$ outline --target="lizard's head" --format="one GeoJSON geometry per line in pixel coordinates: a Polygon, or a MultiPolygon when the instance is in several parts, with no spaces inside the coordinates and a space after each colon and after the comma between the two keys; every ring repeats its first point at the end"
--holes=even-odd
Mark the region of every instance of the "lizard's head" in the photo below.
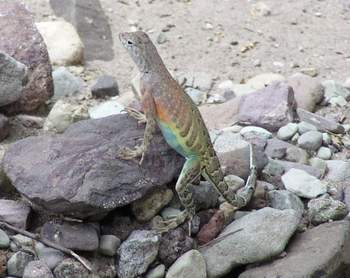
{"type": "Polygon", "coordinates": [[[158,56],[157,52],[153,44],[148,36],[145,32],[139,31],[134,32],[125,32],[119,34],[119,38],[124,47],[127,49],[130,55],[138,67],[141,72],[146,72],[149,70],[153,63],[154,62],[150,60],[156,55],[158,56]]]}

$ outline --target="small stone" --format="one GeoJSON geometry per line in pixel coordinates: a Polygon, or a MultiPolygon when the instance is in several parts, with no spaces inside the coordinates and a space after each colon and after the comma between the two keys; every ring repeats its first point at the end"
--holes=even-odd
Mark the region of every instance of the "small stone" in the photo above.
{"type": "Polygon", "coordinates": [[[30,262],[34,260],[34,255],[21,251],[17,252],[11,256],[7,263],[7,271],[9,276],[22,277],[25,268],[28,264],[30,262]]]}
{"type": "Polygon", "coordinates": [[[169,269],[166,275],[166,278],[189,278],[187,277],[196,278],[207,278],[206,268],[206,264],[204,259],[200,252],[196,250],[191,250],[184,254],[179,258],[176,261],[169,269]]]}
{"type": "Polygon", "coordinates": [[[186,88],[185,92],[188,94],[196,105],[199,105],[205,102],[206,102],[207,98],[207,93],[201,91],[197,89],[191,88],[186,88]]]}
{"type": "Polygon", "coordinates": [[[69,126],[75,122],[90,118],[89,117],[88,112],[86,107],[82,105],[78,105],[70,102],[66,100],[58,100],[52,108],[44,123],[44,130],[59,133],[63,133],[69,126]]]}
{"type": "Polygon", "coordinates": [[[1,229],[0,230],[0,249],[6,249],[8,248],[10,244],[10,240],[7,234],[1,229]]]}
{"type": "Polygon", "coordinates": [[[164,220],[168,220],[175,217],[181,213],[181,210],[179,209],[173,208],[171,207],[167,207],[165,208],[161,211],[161,215],[164,220]]]}
{"type": "Polygon", "coordinates": [[[240,133],[245,139],[245,137],[256,136],[261,137],[265,139],[269,139],[272,138],[272,133],[265,129],[260,127],[254,126],[245,126],[247,127],[243,127],[240,131],[240,133]]]}
{"type": "Polygon", "coordinates": [[[314,167],[320,170],[322,174],[321,173],[322,178],[325,174],[327,170],[327,166],[326,162],[322,159],[315,157],[314,157],[309,160],[309,164],[313,167],[314,167]]]}
{"type": "Polygon", "coordinates": [[[328,102],[332,107],[343,107],[347,105],[347,103],[346,99],[342,96],[333,96],[335,97],[331,97],[328,102]]]}
{"type": "Polygon", "coordinates": [[[297,133],[291,138],[291,142],[296,144],[300,136],[299,133],[297,133]]]}
{"type": "Polygon", "coordinates": [[[301,134],[303,134],[309,131],[317,131],[317,128],[313,125],[304,121],[300,121],[302,122],[298,123],[298,132],[301,134]]]}
{"type": "Polygon", "coordinates": [[[298,129],[298,124],[294,123],[290,123],[282,127],[278,130],[277,137],[280,139],[285,141],[290,139],[297,133],[298,129]]]}
{"type": "Polygon", "coordinates": [[[76,30],[73,25],[65,21],[52,21],[48,22],[43,22],[35,23],[40,33],[43,37],[48,49],[50,60],[53,65],[58,65],[67,66],[71,65],[82,64],[83,60],[84,50],[84,46],[76,30]]]}
{"type": "Polygon", "coordinates": [[[271,10],[269,6],[268,6],[263,2],[256,2],[256,3],[252,5],[251,12],[252,15],[263,16],[267,16],[271,15],[271,10]]]}
{"type": "Polygon", "coordinates": [[[332,80],[327,80],[321,83],[324,86],[325,96],[327,100],[328,100],[333,97],[337,96],[341,96],[345,98],[346,102],[350,100],[350,90],[346,88],[339,83],[339,82],[332,80]]]}
{"type": "Polygon", "coordinates": [[[82,85],[83,81],[75,76],[69,71],[64,67],[60,67],[55,70],[52,73],[54,85],[54,98],[56,99],[60,99],[64,97],[74,96],[78,94],[82,89],[82,85]]]}
{"type": "Polygon", "coordinates": [[[308,68],[301,68],[300,71],[302,73],[308,75],[312,77],[316,77],[318,74],[318,70],[315,68],[312,67],[308,68]]]}
{"type": "Polygon", "coordinates": [[[302,170],[298,169],[294,169],[292,168],[281,177],[282,181],[285,187],[290,191],[301,197],[308,198],[314,198],[327,192],[327,188],[326,184],[315,177],[302,170]]]}
{"type": "Polygon", "coordinates": [[[164,207],[170,202],[174,195],[170,189],[161,189],[145,196],[143,198],[133,202],[131,207],[133,213],[138,221],[143,222],[149,221],[151,219],[164,207]]]}
{"type": "Polygon", "coordinates": [[[162,264],[152,269],[146,274],[146,278],[164,278],[165,274],[165,265],[162,264]]]}
{"type": "Polygon", "coordinates": [[[35,251],[38,256],[38,258],[42,261],[52,270],[60,263],[66,258],[66,255],[60,251],[56,249],[48,247],[43,244],[39,242],[35,242],[35,251]]]}
{"type": "Polygon", "coordinates": [[[124,110],[126,108],[121,104],[120,104],[118,100],[112,99],[107,101],[106,101],[89,108],[88,112],[91,119],[98,119],[114,115],[126,113],[124,110]]]}
{"type": "Polygon", "coordinates": [[[119,248],[121,242],[119,238],[113,235],[103,235],[100,237],[99,248],[99,252],[104,255],[109,256],[113,256],[117,253],[117,249],[119,248]]]}
{"type": "Polygon", "coordinates": [[[165,33],[163,32],[159,33],[159,34],[157,38],[157,43],[159,44],[163,44],[168,41],[168,39],[165,33]]]}
{"type": "Polygon", "coordinates": [[[304,164],[308,164],[309,156],[309,154],[304,150],[295,146],[291,146],[286,149],[286,153],[285,160],[298,163],[304,164]]]}
{"type": "Polygon", "coordinates": [[[14,252],[21,251],[22,249],[31,250],[33,249],[33,244],[34,240],[28,237],[24,236],[20,234],[17,234],[11,237],[10,249],[14,252]]]}
{"type": "Polygon", "coordinates": [[[201,245],[205,244],[209,242],[215,238],[223,229],[225,224],[225,219],[224,212],[220,210],[217,210],[216,212],[206,225],[204,225],[200,230],[197,236],[198,242],[201,245]]]}
{"type": "Polygon", "coordinates": [[[323,139],[321,140],[323,140],[323,144],[326,145],[330,145],[332,143],[332,139],[330,135],[327,133],[323,133],[322,135],[323,139]]]}
{"type": "Polygon", "coordinates": [[[257,59],[253,61],[253,65],[256,67],[260,67],[261,65],[261,60],[259,59],[257,59]]]}
{"type": "Polygon", "coordinates": [[[292,209],[298,212],[301,216],[304,212],[304,205],[303,203],[297,195],[287,190],[273,190],[268,193],[269,198],[271,207],[282,210],[288,209],[292,209]]]}
{"type": "Polygon", "coordinates": [[[18,228],[22,229],[26,229],[27,225],[27,220],[30,212],[30,208],[27,204],[23,202],[10,200],[0,199],[0,220],[8,223],[18,228]]]}
{"type": "Polygon", "coordinates": [[[321,158],[319,159],[327,160],[331,159],[332,155],[332,152],[330,148],[324,147],[320,147],[317,153],[317,157],[321,158]]]}
{"type": "Polygon", "coordinates": [[[256,89],[256,90],[265,88],[267,86],[274,82],[279,81],[285,81],[285,77],[279,74],[271,73],[263,73],[265,74],[260,74],[250,79],[246,82],[246,84],[256,89]]]}
{"type": "Polygon", "coordinates": [[[211,75],[206,72],[196,72],[194,73],[193,74],[193,84],[194,85],[190,86],[201,91],[205,92],[209,92],[211,89],[213,85],[213,80],[211,75]]]}
{"type": "Polygon", "coordinates": [[[307,150],[314,151],[318,150],[319,148],[322,144],[322,133],[321,133],[317,131],[308,131],[300,136],[298,140],[298,145],[302,148],[307,150]]]}
{"type": "Polygon", "coordinates": [[[212,184],[206,181],[202,181],[198,186],[194,185],[189,185],[189,189],[192,194],[197,211],[212,208],[216,206],[218,202],[219,195],[217,191],[213,186],[212,184]]]}
{"type": "Polygon", "coordinates": [[[51,271],[45,263],[39,260],[37,261],[32,261],[28,263],[24,270],[23,274],[23,278],[39,278],[37,277],[44,278],[54,278],[54,277],[51,271]]]}
{"type": "Polygon", "coordinates": [[[132,232],[130,236],[121,245],[118,251],[119,255],[118,269],[118,273],[119,277],[136,277],[140,276],[146,272],[148,268],[153,262],[157,257],[160,241],[160,237],[156,232],[152,231],[141,230],[137,230],[132,232]]]}
{"type": "Polygon", "coordinates": [[[55,278],[88,278],[90,275],[89,271],[84,267],[81,263],[74,259],[68,258],[61,262],[54,270],[54,274],[55,278]]]}
{"type": "Polygon", "coordinates": [[[103,75],[97,79],[96,83],[92,86],[91,91],[93,97],[97,98],[101,98],[117,96],[119,93],[119,89],[118,84],[116,80],[113,76],[107,75],[103,75]]]}
{"type": "Polygon", "coordinates": [[[227,100],[226,99],[225,97],[218,94],[211,94],[207,100],[206,103],[211,104],[223,103],[227,100]]]}
{"type": "Polygon", "coordinates": [[[334,200],[330,197],[322,197],[316,199],[310,200],[308,204],[308,211],[309,217],[312,223],[316,225],[333,220],[340,220],[344,218],[348,213],[347,205],[337,200],[334,200]]]}

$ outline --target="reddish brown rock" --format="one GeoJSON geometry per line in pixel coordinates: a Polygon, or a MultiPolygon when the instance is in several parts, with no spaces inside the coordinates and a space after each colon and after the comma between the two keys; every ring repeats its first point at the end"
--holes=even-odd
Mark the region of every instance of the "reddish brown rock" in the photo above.
{"type": "Polygon", "coordinates": [[[213,216],[207,224],[205,224],[199,232],[197,236],[198,242],[201,245],[203,245],[214,239],[219,233],[223,230],[225,222],[224,212],[220,210],[218,210],[213,216]]]}
{"type": "Polygon", "coordinates": [[[1,13],[0,20],[0,50],[3,51],[28,67],[28,81],[19,100],[12,104],[6,106],[2,109],[8,113],[28,112],[36,110],[41,105],[45,103],[53,94],[53,86],[50,63],[46,46],[34,23],[32,14],[21,4],[11,0],[0,1],[0,9],[1,13]]]}

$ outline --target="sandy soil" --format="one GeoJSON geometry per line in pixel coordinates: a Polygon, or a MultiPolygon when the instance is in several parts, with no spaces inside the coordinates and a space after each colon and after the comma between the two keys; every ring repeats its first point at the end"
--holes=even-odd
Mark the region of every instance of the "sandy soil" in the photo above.
{"type": "MultiPolygon", "coordinates": [[[[117,33],[137,28],[147,31],[155,41],[163,29],[171,29],[163,34],[168,38],[164,44],[157,44],[160,53],[171,71],[177,72],[202,71],[210,73],[214,79],[222,80],[231,79],[238,82],[263,72],[277,72],[287,76],[304,68],[312,67],[317,69],[319,79],[336,79],[341,81],[350,76],[350,0],[310,0],[306,1],[298,0],[267,0],[263,1],[271,11],[270,15],[264,16],[252,13],[252,8],[256,1],[238,0],[194,0],[190,1],[170,0],[101,0],[101,6],[112,31],[114,58],[109,61],[86,61],[86,69],[98,69],[103,72],[115,75],[123,91],[127,90],[135,66],[119,42],[117,33]],[[253,44],[256,45],[242,54],[242,48],[253,44]]],[[[50,6],[49,0],[30,0],[25,2],[34,13],[37,21],[45,21],[52,20],[54,13],[50,6]]]]}

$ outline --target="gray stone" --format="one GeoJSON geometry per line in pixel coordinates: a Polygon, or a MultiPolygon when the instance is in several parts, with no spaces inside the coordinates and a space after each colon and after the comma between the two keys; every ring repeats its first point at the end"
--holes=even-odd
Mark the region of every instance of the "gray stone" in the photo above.
{"type": "Polygon", "coordinates": [[[324,94],[323,87],[319,81],[307,75],[301,73],[297,73],[288,78],[288,83],[293,89],[295,97],[298,107],[306,110],[312,112],[314,112],[316,105],[322,101],[324,94]]]}
{"type": "Polygon", "coordinates": [[[194,185],[190,185],[189,189],[191,193],[192,191],[195,206],[197,210],[198,211],[216,207],[216,206],[218,202],[219,195],[217,191],[212,184],[206,181],[202,181],[198,186],[194,185]]]}
{"type": "Polygon", "coordinates": [[[193,75],[194,76],[192,88],[198,89],[202,91],[207,92],[212,88],[213,83],[212,76],[209,74],[205,72],[194,72],[193,75]]]}
{"type": "Polygon", "coordinates": [[[63,260],[54,270],[54,277],[57,278],[90,278],[91,276],[89,272],[81,263],[74,259],[70,258],[63,260]]]}
{"type": "Polygon", "coordinates": [[[297,113],[298,115],[300,120],[303,121],[307,122],[313,125],[317,128],[317,130],[324,132],[328,132],[328,131],[339,134],[343,134],[345,131],[344,127],[334,121],[321,116],[320,115],[309,112],[300,108],[297,109],[297,113]]]}
{"type": "Polygon", "coordinates": [[[273,158],[281,159],[285,157],[287,149],[287,148],[292,147],[294,147],[294,145],[288,143],[283,141],[276,138],[272,138],[272,139],[267,140],[267,144],[265,148],[265,153],[266,153],[268,157],[273,158]]]}
{"type": "Polygon", "coordinates": [[[246,126],[248,127],[244,127],[240,130],[240,134],[245,138],[249,138],[253,136],[258,137],[260,137],[267,140],[268,138],[269,140],[272,136],[272,133],[265,129],[260,127],[252,126],[246,126]]]}
{"type": "Polygon", "coordinates": [[[325,98],[328,100],[333,97],[337,96],[341,96],[345,98],[348,102],[350,99],[350,90],[343,86],[342,85],[342,84],[337,82],[333,80],[327,80],[323,82],[322,81],[323,88],[324,86],[325,98]]]}
{"type": "Polygon", "coordinates": [[[35,247],[35,251],[39,259],[42,261],[52,270],[60,263],[66,258],[65,254],[58,250],[53,248],[48,247],[43,244],[39,242],[36,242],[35,247]]]}
{"type": "Polygon", "coordinates": [[[147,273],[146,278],[163,278],[165,275],[165,265],[162,264],[152,269],[147,273]]]}
{"type": "Polygon", "coordinates": [[[45,121],[44,126],[44,130],[60,133],[64,132],[70,125],[81,120],[88,119],[89,117],[86,106],[75,104],[70,101],[66,100],[58,100],[54,105],[51,110],[45,121]]]}
{"type": "Polygon", "coordinates": [[[223,103],[227,100],[226,99],[225,97],[218,94],[210,94],[210,95],[207,100],[206,103],[210,104],[214,104],[223,103]]]}
{"type": "Polygon", "coordinates": [[[9,119],[5,116],[1,114],[0,115],[0,142],[6,138],[9,135],[10,131],[10,126],[9,119]]]}
{"type": "Polygon", "coordinates": [[[292,209],[296,211],[301,216],[304,212],[304,205],[303,203],[298,196],[291,192],[287,190],[273,190],[268,193],[270,204],[271,207],[277,209],[283,210],[288,209],[292,209]]]}
{"type": "Polygon", "coordinates": [[[254,76],[248,80],[247,80],[246,84],[256,89],[256,90],[265,88],[267,86],[273,83],[277,82],[281,82],[285,81],[285,77],[279,74],[271,73],[265,73],[254,76]]]}
{"type": "Polygon", "coordinates": [[[276,131],[281,127],[294,120],[295,118],[295,111],[296,105],[292,88],[284,83],[274,83],[269,86],[246,96],[242,97],[239,107],[238,119],[240,123],[247,125],[253,125],[265,128],[270,131],[276,131]]]}
{"type": "Polygon", "coordinates": [[[176,261],[169,269],[166,275],[166,278],[189,278],[187,277],[196,278],[205,278],[207,277],[205,260],[199,251],[195,250],[191,250],[179,257],[176,261]]]}
{"type": "Polygon", "coordinates": [[[1,229],[0,230],[0,249],[6,249],[8,248],[10,244],[10,240],[9,237],[6,232],[1,229]]]}
{"type": "Polygon", "coordinates": [[[306,164],[308,163],[309,155],[306,151],[293,145],[293,146],[287,148],[286,153],[285,159],[288,161],[304,164],[306,164]]]}
{"type": "Polygon", "coordinates": [[[206,102],[207,98],[207,93],[199,90],[198,89],[190,88],[186,88],[185,91],[191,98],[193,102],[197,105],[199,105],[205,102],[206,102]]]}
{"type": "Polygon", "coordinates": [[[30,208],[26,203],[19,201],[0,199],[0,220],[8,223],[18,228],[22,229],[26,229],[27,225],[27,220],[30,212],[30,208]]]}
{"type": "Polygon", "coordinates": [[[102,235],[100,238],[99,248],[99,252],[104,255],[109,256],[113,256],[117,253],[117,249],[119,248],[121,242],[119,238],[113,235],[102,235]]]}
{"type": "Polygon", "coordinates": [[[333,107],[343,107],[347,105],[347,103],[346,99],[342,96],[334,96],[336,97],[331,97],[328,102],[329,102],[329,104],[333,107]]]}
{"type": "Polygon", "coordinates": [[[176,208],[171,207],[168,207],[164,208],[161,212],[161,216],[164,220],[168,220],[175,217],[180,214],[181,214],[181,210],[176,208]]]}
{"type": "Polygon", "coordinates": [[[55,70],[52,73],[53,80],[54,84],[54,98],[56,99],[60,99],[64,97],[73,96],[77,95],[81,91],[82,87],[82,80],[73,75],[73,74],[64,67],[60,67],[55,70]]]}
{"type": "Polygon", "coordinates": [[[11,256],[7,263],[7,272],[9,276],[22,277],[25,268],[28,264],[30,262],[34,260],[34,255],[21,251],[17,252],[11,256]]]}
{"type": "Polygon", "coordinates": [[[30,238],[26,236],[19,234],[17,234],[13,236],[12,235],[11,240],[10,247],[11,251],[15,252],[23,250],[27,250],[34,251],[33,246],[34,242],[33,239],[30,238]]]}
{"type": "Polygon", "coordinates": [[[164,32],[160,32],[158,36],[157,37],[157,43],[159,44],[163,44],[168,41],[166,34],[164,32]]]}
{"type": "Polygon", "coordinates": [[[163,263],[168,267],[174,262],[182,255],[188,251],[194,248],[195,243],[193,238],[189,237],[187,232],[183,228],[179,227],[170,231],[162,236],[159,249],[159,260],[163,263]]]}
{"type": "Polygon", "coordinates": [[[317,157],[321,158],[319,159],[327,160],[331,159],[332,155],[332,152],[330,148],[324,147],[321,146],[318,151],[317,153],[317,157]]]}
{"type": "Polygon", "coordinates": [[[297,133],[298,129],[298,125],[295,123],[290,123],[282,127],[278,130],[277,137],[280,139],[285,141],[290,139],[297,133]]]}
{"type": "Polygon", "coordinates": [[[63,222],[62,224],[56,223],[46,222],[41,230],[41,237],[49,240],[56,243],[69,249],[83,251],[94,251],[98,249],[99,245],[99,239],[96,228],[93,224],[85,223],[79,223],[63,222]]]}
{"type": "Polygon", "coordinates": [[[301,197],[310,198],[314,198],[327,192],[327,188],[326,184],[313,176],[302,170],[298,169],[291,169],[283,175],[281,179],[285,187],[290,191],[296,194],[301,197]]]}
{"type": "Polygon", "coordinates": [[[337,200],[333,200],[332,198],[328,197],[323,197],[315,199],[308,201],[308,214],[311,221],[314,225],[316,225],[333,220],[341,220],[346,217],[349,211],[348,210],[346,204],[337,200]]]}
{"type": "Polygon", "coordinates": [[[39,278],[37,277],[44,278],[54,278],[54,277],[51,271],[46,264],[42,261],[38,260],[39,261],[32,261],[28,263],[24,270],[23,274],[23,278],[39,278]]]}
{"type": "Polygon", "coordinates": [[[18,141],[10,146],[5,155],[3,164],[5,173],[9,177],[16,189],[36,204],[54,212],[67,214],[77,217],[86,218],[90,216],[103,214],[119,207],[124,206],[142,197],[150,190],[170,182],[179,174],[183,164],[183,158],[176,154],[166,143],[162,135],[157,131],[141,167],[136,161],[117,159],[117,153],[124,147],[133,147],[137,143],[135,138],[143,138],[144,127],[137,124],[134,119],[125,115],[117,115],[102,119],[81,121],[72,125],[61,135],[50,135],[28,138],[18,141]]]}
{"type": "Polygon", "coordinates": [[[284,250],[289,240],[294,233],[299,223],[300,218],[295,210],[278,210],[271,208],[263,208],[239,219],[230,224],[218,237],[226,236],[218,241],[210,245],[199,250],[202,254],[206,262],[208,277],[220,277],[226,274],[231,270],[239,265],[258,262],[266,260],[278,255],[284,250]]]}
{"type": "Polygon", "coordinates": [[[121,104],[120,104],[118,100],[114,99],[111,99],[93,106],[89,108],[88,112],[91,119],[98,119],[107,117],[113,115],[125,114],[125,107],[121,104]]]}
{"type": "Polygon", "coordinates": [[[164,188],[156,191],[150,194],[148,194],[142,198],[132,203],[131,208],[133,213],[137,220],[141,222],[145,222],[150,220],[168,204],[172,199],[174,195],[172,191],[169,189],[164,188]]]}
{"type": "Polygon", "coordinates": [[[350,162],[346,161],[338,160],[328,160],[330,161],[326,161],[327,165],[328,171],[325,177],[326,179],[330,181],[335,182],[349,181],[350,179],[350,162]]]}
{"type": "Polygon", "coordinates": [[[53,85],[51,73],[51,66],[47,50],[44,42],[34,23],[34,17],[24,6],[16,1],[1,1],[0,6],[1,13],[0,22],[0,51],[7,53],[8,55],[25,65],[30,73],[28,80],[23,90],[19,99],[15,102],[3,108],[8,113],[30,112],[35,110],[47,101],[53,94],[53,85]]]}
{"type": "Polygon", "coordinates": [[[311,166],[318,169],[321,173],[321,177],[324,177],[327,170],[327,166],[326,162],[322,159],[316,157],[312,157],[309,161],[310,166],[311,166]]]}
{"type": "Polygon", "coordinates": [[[156,259],[158,252],[159,247],[160,239],[159,235],[153,231],[140,230],[136,230],[129,236],[127,240],[123,242],[118,251],[119,255],[119,260],[118,275],[121,277],[130,278],[137,277],[145,273],[152,262],[156,259]]]}
{"type": "Polygon", "coordinates": [[[240,274],[239,278],[259,278],[266,277],[270,278],[274,277],[293,278],[318,277],[324,277],[335,278],[348,277],[349,262],[348,249],[350,245],[349,238],[349,234],[350,226],[348,221],[337,221],[330,223],[326,223],[312,229],[308,229],[306,232],[297,234],[289,245],[286,251],[286,256],[259,266],[251,268],[240,274]]]}
{"type": "Polygon", "coordinates": [[[298,122],[298,132],[301,134],[303,134],[309,131],[317,131],[316,125],[315,127],[313,124],[303,121],[302,120],[299,124],[298,122]]]}
{"type": "Polygon", "coordinates": [[[96,83],[92,86],[91,90],[92,96],[96,98],[100,98],[116,96],[119,94],[119,89],[118,84],[116,80],[113,76],[107,75],[103,75],[97,79],[96,83]]]}
{"type": "Polygon", "coordinates": [[[232,86],[232,90],[235,96],[237,97],[241,97],[245,95],[247,95],[256,91],[256,89],[250,85],[246,84],[233,84],[232,86]]]}
{"type": "Polygon", "coordinates": [[[0,77],[1,75],[0,84],[0,106],[3,106],[12,103],[16,101],[21,97],[23,89],[27,80],[27,67],[23,64],[17,61],[5,53],[0,51],[0,77]]]}
{"type": "Polygon", "coordinates": [[[315,151],[319,149],[322,144],[322,133],[321,133],[317,131],[308,131],[300,136],[298,140],[298,145],[302,148],[311,151],[315,151]]]}

